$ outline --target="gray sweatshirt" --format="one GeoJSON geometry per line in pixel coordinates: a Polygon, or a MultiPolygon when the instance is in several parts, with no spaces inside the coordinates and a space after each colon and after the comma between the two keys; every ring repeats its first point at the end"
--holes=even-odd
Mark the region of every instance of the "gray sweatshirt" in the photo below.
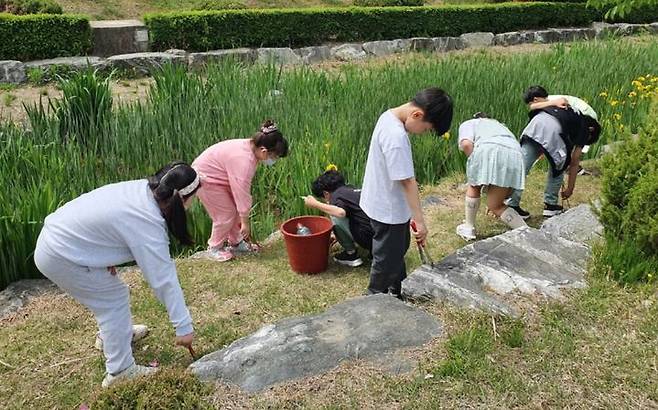
{"type": "Polygon", "coordinates": [[[134,261],[139,265],[147,282],[154,291],[157,297],[166,307],[169,317],[179,337],[193,332],[192,321],[177,277],[176,266],[170,255],[166,223],[148,185],[146,179],[107,185],[85,194],[65,204],[45,219],[42,235],[47,242],[48,247],[62,257],[78,265],[93,268],[103,268],[134,261]]]}

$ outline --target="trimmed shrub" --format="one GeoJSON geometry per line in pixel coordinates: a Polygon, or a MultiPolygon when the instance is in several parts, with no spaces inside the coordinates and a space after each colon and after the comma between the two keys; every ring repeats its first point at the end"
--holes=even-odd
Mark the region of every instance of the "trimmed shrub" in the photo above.
{"type": "MultiPolygon", "coordinates": [[[[615,151],[602,159],[602,205],[598,212],[600,220],[605,229],[606,244],[599,252],[596,258],[597,270],[622,283],[630,283],[640,281],[650,281],[658,270],[658,121],[654,120],[641,131],[636,139],[629,139],[622,141],[615,151]]],[[[655,114],[658,110],[658,105],[654,104],[651,111],[655,114]]]]}
{"type": "Polygon", "coordinates": [[[4,12],[17,15],[34,14],[62,14],[63,11],[61,6],[53,0],[0,0],[0,13],[4,12]]]}
{"type": "Polygon", "coordinates": [[[406,6],[411,7],[418,7],[424,5],[424,0],[354,0],[354,6],[365,7],[402,7],[406,6]]]}
{"type": "Polygon", "coordinates": [[[247,9],[246,5],[238,1],[232,0],[206,0],[201,2],[192,9],[195,10],[228,10],[247,9]]]}
{"type": "Polygon", "coordinates": [[[507,3],[494,5],[424,7],[330,8],[242,10],[179,12],[145,15],[144,20],[149,30],[153,48],[159,50],[177,48],[195,51],[241,47],[296,47],[321,44],[327,42],[345,42],[417,37],[457,36],[466,32],[488,31],[498,33],[525,29],[567,26],[583,26],[591,23],[598,13],[580,4],[523,3],[507,3]],[[309,28],[300,31],[300,27],[309,28]]]}
{"type": "Polygon", "coordinates": [[[86,55],[92,45],[91,31],[88,17],[76,15],[34,15],[16,16],[8,14],[0,14],[0,39],[0,60],[15,60],[26,61],[65,56],[86,55]]]}

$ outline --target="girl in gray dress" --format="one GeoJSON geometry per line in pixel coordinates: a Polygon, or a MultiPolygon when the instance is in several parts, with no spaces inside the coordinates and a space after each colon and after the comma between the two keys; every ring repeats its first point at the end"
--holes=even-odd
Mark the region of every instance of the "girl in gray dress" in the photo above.
{"type": "Polygon", "coordinates": [[[480,196],[484,187],[487,194],[488,209],[513,229],[527,225],[514,209],[507,207],[504,203],[505,199],[509,197],[513,190],[524,190],[525,175],[522,155],[520,145],[511,131],[503,124],[493,119],[489,118],[483,113],[476,113],[473,118],[462,123],[459,128],[459,147],[468,157],[466,174],[468,185],[465,202],[465,222],[456,228],[457,234],[466,240],[472,240],[476,238],[475,222],[480,203],[480,196]]]}

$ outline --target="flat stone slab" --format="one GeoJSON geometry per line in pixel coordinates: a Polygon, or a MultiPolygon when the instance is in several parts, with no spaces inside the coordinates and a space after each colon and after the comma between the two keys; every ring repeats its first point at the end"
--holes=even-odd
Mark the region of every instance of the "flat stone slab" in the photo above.
{"type": "Polygon", "coordinates": [[[162,68],[165,64],[187,64],[187,58],[184,56],[161,52],[145,52],[141,53],[135,53],[111,56],[101,64],[105,67],[115,69],[123,69],[132,70],[137,73],[147,75],[162,68]]]}
{"type": "Polygon", "coordinates": [[[545,221],[541,227],[542,230],[572,241],[581,242],[587,242],[593,239],[600,238],[603,233],[603,227],[594,213],[590,205],[583,204],[570,209],[564,213],[553,217],[545,221]]]}
{"type": "Polygon", "coordinates": [[[535,295],[558,299],[562,298],[561,288],[581,288],[586,286],[584,275],[589,255],[589,248],[581,243],[573,242],[541,230],[530,228],[521,228],[465,246],[436,264],[433,270],[425,265],[415,270],[403,283],[403,296],[413,300],[438,300],[445,301],[461,306],[507,315],[515,316],[518,312],[503,295],[535,295]]]}
{"type": "Polygon", "coordinates": [[[230,60],[248,64],[253,64],[257,57],[256,50],[245,48],[237,48],[239,49],[221,50],[217,50],[205,52],[191,53],[189,55],[189,65],[192,67],[198,67],[213,63],[217,63],[230,60]]]}
{"type": "Polygon", "coordinates": [[[26,68],[35,68],[44,70],[54,66],[65,66],[72,70],[83,70],[90,67],[95,67],[104,60],[102,58],[95,56],[79,56],[77,57],[62,57],[50,59],[32,61],[25,63],[26,68]]]}
{"type": "Polygon", "coordinates": [[[442,333],[442,324],[425,312],[386,294],[354,298],[329,308],[326,312],[313,316],[305,316],[286,319],[263,327],[255,333],[236,341],[224,349],[208,354],[190,365],[190,371],[204,381],[220,380],[238,385],[245,391],[254,392],[285,381],[320,374],[338,366],[342,361],[356,359],[368,359],[376,362],[387,354],[394,361],[392,353],[400,349],[423,345],[442,333]]]}
{"type": "Polygon", "coordinates": [[[28,303],[29,299],[36,297],[48,292],[54,292],[61,293],[58,287],[48,279],[26,279],[12,283],[6,288],[0,292],[0,320],[12,313],[16,312],[28,303]]]}

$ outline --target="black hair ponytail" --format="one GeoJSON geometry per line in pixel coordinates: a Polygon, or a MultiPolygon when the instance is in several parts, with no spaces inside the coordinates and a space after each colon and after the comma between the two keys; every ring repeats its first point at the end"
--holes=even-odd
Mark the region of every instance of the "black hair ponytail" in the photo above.
{"type": "Polygon", "coordinates": [[[183,201],[195,194],[198,189],[198,186],[186,195],[182,197],[179,192],[179,190],[186,188],[196,180],[197,176],[196,172],[192,167],[185,163],[180,161],[175,161],[163,167],[154,175],[148,178],[148,184],[160,208],[167,225],[169,231],[181,244],[190,245],[194,243],[187,229],[187,219],[183,201]]]}

